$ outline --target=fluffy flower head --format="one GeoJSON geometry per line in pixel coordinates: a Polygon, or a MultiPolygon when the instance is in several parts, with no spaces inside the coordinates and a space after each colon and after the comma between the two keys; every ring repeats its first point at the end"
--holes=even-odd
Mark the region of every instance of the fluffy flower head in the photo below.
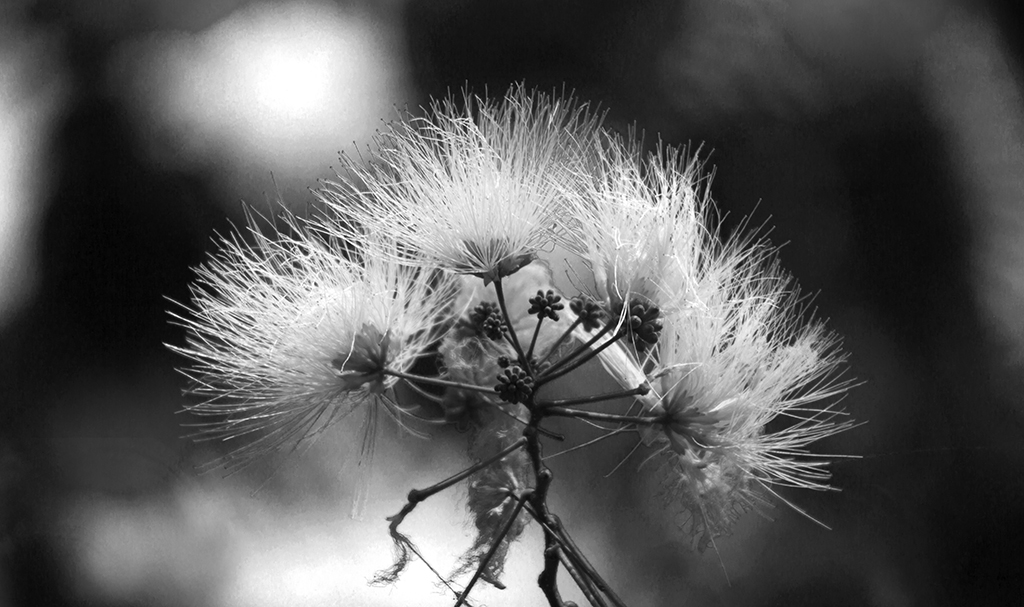
{"type": "Polygon", "coordinates": [[[250,246],[235,238],[224,240],[219,254],[199,269],[190,313],[178,318],[189,332],[188,346],[174,349],[195,362],[186,372],[194,380],[193,392],[206,400],[189,408],[194,414],[221,418],[199,426],[212,438],[226,440],[245,437],[246,441],[229,454],[233,464],[239,467],[261,453],[304,441],[361,406],[385,405],[391,413],[398,413],[385,394],[397,379],[382,370],[406,371],[436,337],[447,318],[458,287],[451,276],[401,266],[387,261],[376,249],[341,245],[292,223],[294,235],[265,235],[251,228],[255,243],[250,246]]]}
{"type": "Polygon", "coordinates": [[[767,502],[765,492],[774,494],[771,485],[828,490],[827,458],[807,452],[807,445],[851,427],[830,402],[849,386],[835,377],[841,360],[834,339],[819,323],[802,321],[799,295],[772,260],[773,252],[765,247],[726,247],[698,277],[695,294],[702,306],[668,314],[658,347],[658,367],[651,375],[651,383],[659,397],[656,409],[665,412],[667,420],[655,438],[669,472],[669,494],[691,514],[692,530],[701,547],[723,533],[738,514],[767,502]],[[788,426],[769,432],[767,425],[781,416],[791,421],[788,426]]]}
{"type": "MultiPolygon", "coordinates": [[[[427,117],[406,119],[393,125],[375,141],[378,148],[369,166],[343,159],[354,180],[330,186],[321,193],[326,202],[351,218],[352,224],[393,235],[404,251],[412,251],[424,262],[453,272],[479,276],[487,282],[509,275],[536,258],[538,251],[549,249],[571,229],[559,186],[576,174],[574,168],[597,131],[597,121],[570,98],[560,99],[515,88],[499,104],[467,95],[463,107],[450,100],[432,104],[427,117]]],[[[359,238],[362,231],[354,230],[349,236],[359,238]]]]}
{"type": "Polygon", "coordinates": [[[634,144],[611,139],[601,152],[595,175],[569,194],[569,199],[580,219],[581,231],[573,247],[591,269],[596,286],[596,298],[604,302],[613,313],[621,312],[632,301],[640,301],[666,309],[684,307],[693,301],[692,294],[684,288],[693,284],[693,274],[706,252],[710,239],[706,227],[705,215],[710,204],[701,186],[697,162],[676,149],[660,149],[645,160],[634,144]]]}
{"type": "MultiPolygon", "coordinates": [[[[713,208],[706,185],[699,173],[699,163],[682,150],[662,147],[646,157],[639,151],[639,143],[608,135],[589,168],[588,178],[579,181],[566,195],[581,228],[570,245],[590,269],[595,288],[591,297],[604,309],[612,323],[629,331],[629,342],[605,343],[617,339],[614,335],[583,324],[573,331],[580,342],[592,342],[606,371],[627,390],[646,383],[644,368],[650,362],[665,315],[701,306],[695,290],[698,276],[712,260],[717,240],[708,226],[708,216],[713,208]]],[[[651,396],[639,398],[649,409],[654,403],[651,396]]]]}

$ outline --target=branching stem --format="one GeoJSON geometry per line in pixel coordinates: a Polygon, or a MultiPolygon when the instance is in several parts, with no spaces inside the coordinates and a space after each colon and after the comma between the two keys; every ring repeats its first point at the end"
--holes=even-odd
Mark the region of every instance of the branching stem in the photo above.
{"type": "MultiPolygon", "coordinates": [[[[618,331],[604,343],[579,356],[575,356],[574,360],[558,370],[549,369],[539,377],[536,383],[537,388],[574,370],[598,355],[600,352],[614,344],[617,340],[627,334],[623,331],[618,331]]],[[[592,339],[589,343],[594,342],[592,339]]]]}
{"type": "Polygon", "coordinates": [[[425,489],[412,489],[407,496],[407,502],[399,513],[387,518],[390,522],[389,530],[394,534],[407,515],[412,512],[419,503],[469,477],[479,471],[502,459],[528,443],[526,437],[522,437],[493,456],[425,489]]]}
{"type": "Polygon", "coordinates": [[[538,318],[528,350],[525,357],[529,360],[532,357],[534,350],[539,334],[542,323],[543,325],[544,316],[538,316],[538,318]]]}
{"type": "Polygon", "coordinates": [[[560,563],[566,570],[573,579],[591,605],[597,607],[607,607],[607,604],[592,581],[586,576],[581,573],[574,564],[571,558],[567,556],[564,550],[560,549],[559,554],[560,563]]]}
{"type": "MultiPolygon", "coordinates": [[[[523,509],[542,525],[544,536],[544,565],[537,581],[550,607],[567,607],[559,592],[557,581],[558,567],[563,566],[593,607],[626,607],[597,573],[562,527],[559,519],[548,511],[547,496],[553,475],[543,462],[540,437],[544,435],[561,440],[561,436],[542,429],[539,424],[547,417],[568,417],[591,421],[619,423],[625,427],[663,423],[665,415],[645,415],[635,416],[577,410],[571,407],[647,394],[651,388],[646,383],[629,390],[570,399],[535,401],[533,396],[541,386],[575,370],[599,354],[626,334],[618,324],[607,323],[585,343],[537,376],[529,363],[537,344],[544,315],[539,316],[528,349],[524,351],[512,326],[500,278],[494,282],[498,303],[508,330],[504,332],[504,337],[515,351],[519,364],[534,381],[534,387],[521,402],[529,412],[529,420],[524,420],[500,407],[501,411],[524,425],[522,437],[496,454],[428,488],[411,490],[401,511],[388,519],[392,537],[411,545],[407,538],[398,533],[398,527],[419,503],[502,459],[518,449],[525,447],[534,476],[533,488],[518,495],[508,492],[516,504],[464,590],[458,596],[454,607],[464,607],[471,592],[490,564],[523,509]],[[613,330],[614,334],[595,346],[613,330]]],[[[495,388],[420,376],[386,369],[383,373],[417,384],[469,390],[492,395],[495,388]]],[[[546,362],[582,321],[578,317],[548,351],[541,362],[546,362]]],[[[416,391],[422,393],[419,385],[412,385],[416,391]]]]}
{"type": "Polygon", "coordinates": [[[532,375],[532,371],[530,368],[529,362],[519,342],[508,312],[504,295],[501,277],[494,281],[494,283],[497,299],[508,329],[508,333],[511,344],[517,355],[521,364],[528,374],[532,375]]]}
{"type": "Polygon", "coordinates": [[[381,372],[385,374],[400,378],[410,382],[416,382],[431,385],[482,392],[486,394],[495,395],[494,387],[489,387],[463,383],[423,376],[416,375],[389,369],[385,369],[381,372]]]}
{"type": "Polygon", "coordinates": [[[598,590],[606,595],[616,607],[626,607],[625,604],[598,573],[586,558],[564,528],[557,516],[551,515],[551,521],[555,531],[566,551],[567,555],[575,561],[577,565],[594,583],[598,590]]]}
{"type": "Polygon", "coordinates": [[[544,408],[541,413],[545,416],[570,417],[595,421],[600,421],[626,424],[647,425],[653,425],[664,423],[665,419],[664,415],[633,416],[594,412],[582,410],[578,410],[552,406],[544,408]]]}
{"type": "Polygon", "coordinates": [[[470,592],[485,570],[514,524],[525,504],[528,497],[529,492],[526,492],[521,500],[517,502],[509,518],[505,523],[486,554],[481,561],[477,569],[462,593],[459,597],[454,607],[461,607],[465,602],[470,592]]]}
{"type": "Polygon", "coordinates": [[[650,387],[646,383],[634,389],[585,397],[569,399],[545,401],[540,401],[536,403],[536,407],[542,410],[553,407],[569,407],[619,399],[633,396],[644,395],[650,391],[650,387]]]}
{"type": "MultiPolygon", "coordinates": [[[[611,589],[605,581],[596,571],[565,530],[560,520],[556,515],[550,514],[546,520],[542,519],[531,506],[527,505],[527,511],[542,527],[545,531],[552,534],[559,546],[561,554],[570,560],[589,583],[589,587],[598,597],[601,592],[610,599],[616,607],[626,607],[622,600],[611,589]]],[[[573,576],[583,592],[587,595],[587,589],[580,585],[580,581],[573,576]]],[[[605,603],[592,601],[593,605],[604,607],[605,603]]]]}
{"type": "MultiPolygon", "coordinates": [[[[492,404],[498,411],[524,426],[528,426],[529,422],[512,413],[500,404],[492,401],[487,401],[488,404],[492,404]]],[[[539,426],[535,427],[539,433],[562,443],[565,439],[563,435],[547,430],[539,426]]]]}
{"type": "MultiPolygon", "coordinates": [[[[546,373],[552,373],[575,359],[589,350],[594,344],[615,327],[612,323],[607,323],[594,335],[585,343],[579,346],[569,354],[555,362],[550,368],[546,370],[546,373]]],[[[580,323],[578,319],[574,324],[580,323]]],[[[549,355],[555,350],[551,350],[549,355]]]]}
{"type": "Polygon", "coordinates": [[[544,357],[540,360],[540,364],[547,362],[550,357],[555,353],[560,345],[570,336],[577,326],[578,326],[583,322],[583,318],[577,317],[570,326],[565,330],[548,350],[544,357]]]}

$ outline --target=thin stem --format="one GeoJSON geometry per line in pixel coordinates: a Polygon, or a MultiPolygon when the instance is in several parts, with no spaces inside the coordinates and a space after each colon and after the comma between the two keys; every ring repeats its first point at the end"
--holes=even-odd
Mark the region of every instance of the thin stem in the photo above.
{"type": "Polygon", "coordinates": [[[458,599],[454,607],[461,607],[465,602],[471,590],[479,579],[502,542],[509,532],[526,503],[525,499],[517,502],[510,516],[497,536],[461,595],[458,599]]]}
{"type": "Polygon", "coordinates": [[[561,564],[573,579],[591,605],[598,607],[607,607],[607,604],[591,580],[580,572],[569,557],[560,548],[558,556],[561,564]]]}
{"type": "Polygon", "coordinates": [[[411,491],[421,495],[419,502],[467,478],[473,474],[495,463],[525,445],[527,441],[525,437],[521,437],[513,443],[493,456],[470,467],[426,489],[411,491]]]}
{"type": "MultiPolygon", "coordinates": [[[[487,400],[486,403],[491,405],[498,409],[502,413],[507,416],[525,426],[529,426],[529,422],[521,418],[507,410],[500,404],[493,401],[487,400]]],[[[539,433],[560,442],[565,440],[564,436],[537,426],[536,428],[539,433]]]]}
{"type": "Polygon", "coordinates": [[[494,283],[498,303],[504,317],[511,343],[523,366],[527,373],[532,375],[529,362],[520,344],[507,310],[501,278],[497,278],[494,283]]]}
{"type": "Polygon", "coordinates": [[[548,350],[544,357],[540,360],[540,364],[544,363],[556,352],[558,347],[572,334],[573,330],[583,322],[582,318],[577,317],[567,330],[565,330],[548,350]]]}
{"type": "Polygon", "coordinates": [[[550,373],[570,362],[591,348],[591,346],[613,329],[615,325],[608,323],[594,335],[585,343],[579,346],[572,352],[555,362],[550,368],[546,370],[546,373],[550,373]]]}
{"type": "MultiPolygon", "coordinates": [[[[458,598],[460,594],[458,590],[456,590],[452,583],[439,573],[423,556],[415,546],[410,543],[408,547],[427,567],[439,580],[444,585],[453,593],[456,598],[458,598]]],[[[467,607],[473,607],[468,601],[466,603],[467,607]]]]}
{"type": "Polygon", "coordinates": [[[551,515],[552,521],[558,536],[566,548],[567,555],[574,559],[579,567],[593,580],[598,589],[606,595],[616,607],[627,607],[622,600],[596,571],[577,546],[563,526],[557,516],[551,515]]]}
{"type": "Polygon", "coordinates": [[[515,342],[511,336],[513,331],[511,327],[506,323],[506,330],[502,334],[502,338],[512,347],[513,351],[517,351],[517,357],[521,357],[518,353],[518,345],[516,341],[515,342]]]}
{"type": "Polygon", "coordinates": [[[598,355],[602,351],[612,345],[627,333],[619,331],[607,341],[599,346],[580,356],[564,367],[555,371],[549,369],[537,380],[535,389],[576,369],[598,355]]]}
{"type": "Polygon", "coordinates": [[[595,438],[585,442],[544,457],[544,460],[547,461],[556,457],[581,449],[588,447],[593,444],[609,438],[627,430],[629,426],[622,426],[609,432],[600,435],[595,438]]]}
{"type": "Polygon", "coordinates": [[[540,329],[544,319],[544,316],[538,316],[538,318],[532,338],[526,355],[527,361],[532,357],[534,350],[539,334],[540,329]]]}
{"type": "Polygon", "coordinates": [[[545,532],[545,545],[544,554],[545,566],[538,578],[538,584],[542,589],[549,603],[549,607],[565,607],[557,586],[557,569],[560,562],[559,555],[559,548],[557,543],[552,536],[545,532]]]}
{"type": "Polygon", "coordinates": [[[407,381],[406,383],[408,387],[422,397],[434,403],[440,404],[444,401],[443,397],[430,393],[412,381],[407,381]]]}
{"type": "MultiPolygon", "coordinates": [[[[546,520],[542,519],[531,505],[527,505],[527,511],[542,527],[546,533],[550,533],[559,546],[561,553],[589,578],[590,586],[594,591],[603,593],[615,603],[616,607],[626,607],[621,599],[614,593],[589,562],[565,530],[559,518],[555,515],[549,514],[546,520]]],[[[574,578],[585,594],[587,590],[574,578]]]]}
{"type": "MultiPolygon", "coordinates": [[[[531,395],[527,405],[531,410],[530,425],[523,434],[527,439],[527,451],[536,480],[534,492],[529,501],[531,507],[541,518],[548,517],[546,498],[553,476],[551,471],[543,463],[537,429],[542,417],[535,412],[531,395]]],[[[557,569],[559,564],[557,538],[551,531],[545,531],[544,567],[538,578],[538,584],[548,601],[550,607],[564,607],[557,585],[557,569]]]]}
{"type": "Polygon", "coordinates": [[[633,389],[585,397],[570,399],[543,401],[537,402],[536,405],[539,409],[544,409],[552,407],[567,407],[587,404],[646,394],[650,391],[650,387],[646,383],[633,389]]]}
{"type": "Polygon", "coordinates": [[[468,390],[480,392],[487,394],[494,395],[495,391],[493,387],[488,387],[445,380],[438,378],[420,376],[403,372],[387,369],[381,371],[385,374],[404,379],[410,382],[417,382],[430,385],[468,390]]]}
{"type": "Polygon", "coordinates": [[[633,416],[603,413],[557,407],[548,407],[540,411],[542,415],[547,416],[568,417],[598,421],[613,422],[625,424],[648,425],[655,425],[665,422],[665,415],[638,416],[633,416]]]}
{"type": "Polygon", "coordinates": [[[399,525],[403,522],[405,517],[421,502],[463,480],[498,461],[527,444],[527,439],[522,437],[493,456],[425,489],[412,489],[407,496],[407,502],[399,513],[387,518],[390,523],[389,528],[392,534],[396,533],[399,525]]]}

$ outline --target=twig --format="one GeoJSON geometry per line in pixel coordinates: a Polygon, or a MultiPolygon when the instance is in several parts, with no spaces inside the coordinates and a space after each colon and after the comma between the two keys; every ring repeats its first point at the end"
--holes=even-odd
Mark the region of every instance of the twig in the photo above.
{"type": "Polygon", "coordinates": [[[607,596],[616,607],[627,607],[622,600],[596,571],[577,546],[563,526],[557,516],[550,515],[551,520],[559,538],[562,540],[563,544],[567,549],[567,556],[575,560],[577,564],[593,581],[597,588],[607,596]]]}
{"type": "MultiPolygon", "coordinates": [[[[514,420],[525,426],[529,426],[529,422],[508,411],[499,403],[487,400],[486,403],[491,405],[498,409],[502,413],[514,420]]],[[[560,442],[564,441],[565,439],[563,435],[547,430],[538,426],[536,428],[539,433],[560,442]]]]}
{"type": "Polygon", "coordinates": [[[538,318],[535,328],[526,356],[527,360],[528,360],[532,357],[534,350],[539,334],[540,329],[542,324],[545,317],[541,315],[538,318]]]}
{"type": "Polygon", "coordinates": [[[437,378],[426,377],[388,369],[384,369],[382,373],[403,379],[412,382],[416,382],[443,387],[447,387],[475,391],[493,395],[495,392],[493,387],[489,387],[450,381],[437,378]]]}
{"type": "Polygon", "coordinates": [[[529,375],[533,374],[528,360],[519,342],[506,306],[501,278],[500,277],[494,281],[495,289],[499,306],[501,310],[508,328],[508,333],[512,345],[523,367],[529,375]]]}
{"type": "MultiPolygon", "coordinates": [[[[545,371],[548,373],[555,371],[587,351],[601,338],[613,329],[615,326],[609,323],[603,327],[585,343],[581,345],[564,357],[555,362],[555,363],[545,371]]],[[[554,351],[550,350],[548,356],[554,351]]],[[[579,318],[576,324],[578,324],[579,318]]]]}
{"type": "Polygon", "coordinates": [[[501,543],[509,532],[523,508],[525,501],[518,501],[512,512],[510,517],[501,530],[485,556],[483,558],[473,576],[456,602],[454,607],[461,607],[465,602],[467,597],[500,546],[501,543]]]}
{"type": "Polygon", "coordinates": [[[571,399],[567,399],[546,401],[542,401],[535,403],[537,407],[543,409],[551,407],[567,407],[593,403],[618,399],[632,396],[645,395],[650,392],[650,386],[645,383],[635,389],[620,391],[616,392],[571,399]]]}
{"type": "Polygon", "coordinates": [[[495,455],[468,468],[436,484],[424,489],[412,489],[407,496],[407,502],[399,513],[385,519],[391,522],[389,527],[393,532],[397,532],[397,528],[408,514],[412,512],[419,503],[463,480],[498,461],[527,444],[527,439],[522,437],[495,455]]]}
{"type": "Polygon", "coordinates": [[[583,322],[582,317],[577,317],[569,327],[565,330],[548,350],[544,357],[541,359],[539,364],[543,364],[554,354],[565,339],[572,334],[573,330],[583,322]]]}
{"type": "Polygon", "coordinates": [[[618,331],[607,341],[586,353],[579,356],[566,366],[555,371],[549,369],[539,377],[536,383],[537,388],[566,374],[571,372],[595,357],[602,351],[614,344],[617,340],[626,335],[625,331],[618,331]]]}
{"type": "Polygon", "coordinates": [[[543,416],[569,417],[597,421],[613,422],[625,424],[648,425],[655,425],[665,422],[665,415],[633,416],[603,413],[557,407],[546,407],[540,411],[543,416]]]}
{"type": "Polygon", "coordinates": [[[596,607],[607,607],[607,604],[591,580],[580,572],[573,563],[571,559],[567,557],[563,550],[559,550],[559,558],[561,564],[566,570],[591,604],[596,607]]]}

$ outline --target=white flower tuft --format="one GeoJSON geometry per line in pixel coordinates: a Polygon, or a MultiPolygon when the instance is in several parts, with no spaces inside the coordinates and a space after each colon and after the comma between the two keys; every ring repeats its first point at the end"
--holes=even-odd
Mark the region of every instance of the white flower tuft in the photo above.
{"type": "MultiPolygon", "coordinates": [[[[727,531],[741,513],[767,505],[774,486],[828,489],[828,458],[809,454],[807,445],[851,427],[830,402],[850,386],[836,378],[842,355],[820,322],[804,322],[799,294],[775,261],[774,249],[747,236],[722,245],[712,224],[714,207],[696,161],[671,148],[662,148],[645,159],[634,144],[611,138],[601,151],[597,171],[567,196],[583,227],[572,247],[592,270],[597,299],[611,314],[611,323],[643,320],[651,331],[642,339],[622,340],[600,351],[599,357],[606,370],[627,390],[649,382],[652,392],[636,398],[648,414],[665,413],[668,421],[661,426],[641,431],[646,443],[655,443],[668,478],[666,494],[689,514],[686,525],[702,548],[727,531]],[[769,432],[766,425],[780,418],[791,420],[787,426],[769,432]]],[[[596,328],[575,330],[581,342],[597,334],[596,328]]],[[[614,338],[614,331],[595,341],[595,348],[614,338]]]]}
{"type": "Polygon", "coordinates": [[[369,162],[343,157],[342,178],[319,191],[324,214],[304,222],[287,216],[287,230],[264,234],[251,223],[249,245],[238,236],[222,240],[219,253],[199,269],[191,305],[177,319],[188,332],[187,345],[171,349],[191,359],[192,392],[203,400],[187,409],[211,421],[199,424],[201,437],[233,442],[225,461],[234,470],[269,451],[298,446],[354,411],[388,411],[398,419],[415,414],[392,400],[397,381],[439,407],[445,421],[474,428],[469,454],[481,465],[426,490],[414,491],[388,529],[396,546],[396,563],[374,579],[390,583],[419,552],[397,527],[420,501],[462,479],[471,478],[467,502],[479,534],[455,573],[474,571],[497,587],[509,545],[521,535],[529,517],[508,518],[523,506],[545,516],[549,474],[540,456],[541,421],[553,415],[611,422],[637,430],[664,475],[666,496],[690,516],[682,523],[703,550],[746,512],[768,508],[780,487],[829,490],[829,456],[813,453],[811,444],[852,427],[835,403],[851,385],[839,376],[844,357],[834,336],[807,315],[805,301],[777,261],[774,249],[750,236],[721,242],[706,177],[687,151],[664,147],[645,157],[638,143],[606,133],[584,104],[515,87],[499,102],[466,95],[463,106],[450,99],[432,104],[425,117],[400,120],[377,137],[369,162]],[[548,401],[533,394],[597,357],[624,392],[594,394],[583,383],[570,398],[548,401]],[[582,277],[565,267],[585,293],[561,303],[550,268],[538,258],[558,245],[578,254],[591,273],[582,277]],[[615,414],[575,409],[625,396],[634,395],[628,410],[615,414]],[[438,355],[439,372],[428,377],[408,372],[429,350],[438,355]]]}
{"type": "Polygon", "coordinates": [[[480,276],[486,283],[511,274],[566,238],[567,232],[575,228],[568,219],[560,187],[580,174],[576,167],[595,138],[599,121],[571,98],[556,98],[518,88],[512,89],[500,104],[466,94],[464,108],[450,100],[432,104],[427,117],[413,118],[393,124],[375,140],[378,147],[369,166],[343,157],[344,169],[356,178],[331,185],[319,193],[328,205],[351,218],[353,228],[345,231],[345,237],[361,238],[365,232],[391,234],[403,247],[398,255],[412,251],[426,263],[458,273],[480,276]]]}
{"type": "Polygon", "coordinates": [[[658,366],[649,376],[659,404],[654,409],[666,412],[669,418],[655,438],[670,474],[669,494],[692,515],[690,527],[702,548],[726,530],[741,512],[769,503],[766,494],[777,495],[771,486],[829,490],[828,457],[808,452],[809,444],[852,427],[833,403],[850,385],[836,377],[843,358],[835,339],[818,321],[805,322],[801,309],[801,299],[789,276],[779,270],[773,250],[762,244],[750,247],[730,244],[715,256],[716,261],[696,273],[696,283],[684,287],[701,302],[701,307],[675,310],[666,316],[657,352],[658,366]],[[780,424],[780,417],[789,425],[769,431],[768,423],[780,424]]]}
{"type": "Polygon", "coordinates": [[[289,219],[290,234],[263,235],[251,222],[249,230],[255,241],[250,247],[236,236],[222,241],[220,253],[199,269],[190,314],[177,317],[189,334],[187,347],[170,347],[195,362],[185,372],[193,381],[192,392],[206,400],[188,408],[191,413],[219,419],[198,425],[209,439],[241,441],[225,459],[231,468],[240,468],[259,455],[291,445],[292,449],[358,408],[381,405],[394,415],[401,412],[386,395],[397,379],[383,373],[383,368],[404,372],[420,357],[452,316],[451,304],[459,289],[453,276],[393,264],[380,252],[387,244],[379,242],[353,246],[323,236],[289,219]]]}
{"type": "Polygon", "coordinates": [[[661,148],[645,160],[634,144],[611,138],[600,153],[596,174],[574,191],[568,191],[568,196],[581,225],[579,237],[571,246],[584,260],[591,270],[596,284],[596,300],[603,302],[613,314],[622,311],[627,303],[638,301],[664,308],[682,308],[693,303],[693,294],[680,287],[692,285],[694,269],[704,263],[712,239],[706,227],[706,216],[711,204],[701,181],[698,161],[673,148],[661,148]]]}
{"type": "MultiPolygon", "coordinates": [[[[567,199],[581,227],[568,247],[581,257],[590,270],[595,287],[591,295],[608,313],[617,330],[637,303],[647,307],[657,316],[702,307],[696,292],[697,276],[713,264],[718,241],[708,225],[713,206],[697,159],[678,149],[663,147],[645,158],[636,142],[608,135],[590,168],[589,177],[566,189],[567,199]]],[[[574,330],[575,337],[583,343],[596,338],[593,347],[600,349],[599,359],[607,372],[626,389],[634,389],[646,381],[644,369],[651,361],[651,346],[630,331],[631,345],[620,341],[606,348],[606,342],[616,340],[614,332],[597,337],[598,329],[581,326],[574,330]]],[[[654,404],[653,395],[638,398],[648,409],[654,404]]]]}

